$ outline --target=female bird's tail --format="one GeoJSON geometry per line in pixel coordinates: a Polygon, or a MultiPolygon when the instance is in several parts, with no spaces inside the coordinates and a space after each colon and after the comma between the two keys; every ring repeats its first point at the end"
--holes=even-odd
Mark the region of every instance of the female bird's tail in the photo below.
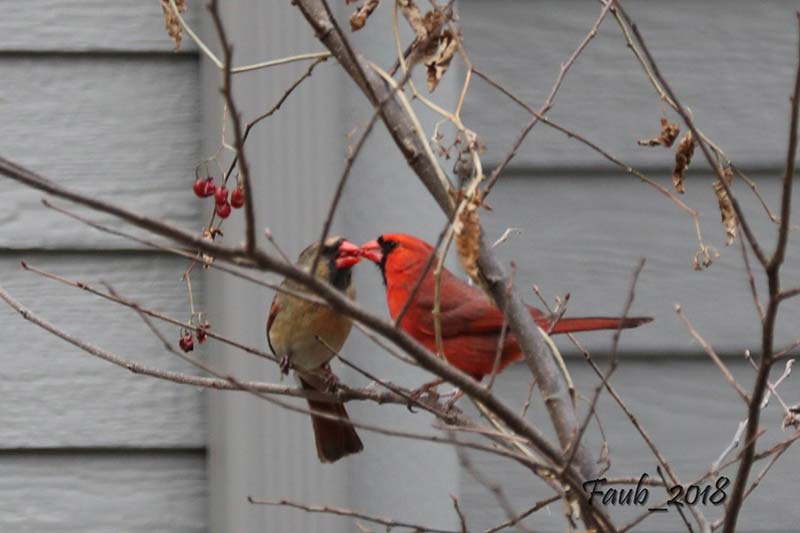
{"type": "MultiPolygon", "coordinates": [[[[363,445],[353,426],[349,421],[349,417],[343,403],[308,400],[309,407],[314,411],[338,417],[339,421],[324,417],[311,415],[313,429],[318,457],[322,463],[332,463],[347,455],[357,453],[363,450],[363,445]]],[[[319,390],[308,383],[298,376],[300,382],[304,390],[319,390]]]]}

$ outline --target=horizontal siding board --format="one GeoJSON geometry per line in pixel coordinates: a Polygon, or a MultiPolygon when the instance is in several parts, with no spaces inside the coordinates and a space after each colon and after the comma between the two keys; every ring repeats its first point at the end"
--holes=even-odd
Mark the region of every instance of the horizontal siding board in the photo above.
{"type": "MultiPolygon", "coordinates": [[[[119,203],[132,210],[196,229],[200,202],[192,194],[193,169],[199,158],[197,64],[194,59],[126,59],[102,57],[72,58],[16,58],[0,58],[1,77],[15,81],[0,87],[0,121],[7,127],[0,145],[0,154],[34,170],[59,183],[97,198],[119,203]]],[[[63,216],[46,210],[38,203],[42,195],[2,176],[0,180],[0,247],[21,248],[131,248],[133,244],[119,238],[101,234],[78,223],[65,223],[63,216]]],[[[121,224],[110,217],[99,216],[98,220],[121,224]]]]}
{"type": "MultiPolygon", "coordinates": [[[[740,421],[746,417],[745,406],[711,361],[684,361],[652,362],[623,360],[611,383],[675,470],[681,481],[687,483],[705,473],[730,442],[740,421]]],[[[739,523],[741,531],[793,531],[800,516],[800,510],[792,503],[796,490],[796,465],[800,457],[800,450],[795,446],[787,451],[745,503],[739,523]]],[[[598,410],[608,440],[611,468],[604,477],[638,477],[644,472],[657,479],[656,460],[641,437],[615,403],[605,393],[599,401],[598,410]]],[[[506,460],[470,452],[475,466],[489,479],[502,483],[506,494],[516,511],[521,512],[552,493],[517,465],[506,460]]],[[[481,531],[506,519],[495,498],[466,472],[461,471],[460,502],[472,530],[481,531]]],[[[522,406],[527,395],[530,374],[521,363],[499,377],[494,389],[513,406],[522,406]]],[[[758,444],[759,451],[791,435],[781,430],[782,408],[774,399],[765,410],[761,426],[768,431],[758,444]]],[[[561,503],[555,503],[537,513],[524,523],[534,531],[564,531],[561,503]]],[[[579,392],[589,398],[599,380],[583,361],[576,360],[568,365],[579,392]]],[[[680,531],[683,525],[674,509],[668,513],[658,513],[633,530],[638,531],[680,531]]],[[[731,372],[743,386],[750,389],[755,373],[744,361],[730,364],[731,372]]],[[[620,527],[645,510],[647,506],[609,509],[609,513],[620,527]]],[[[540,428],[550,428],[545,411],[537,394],[530,411],[530,419],[540,428]]],[[[791,378],[778,390],[790,405],[799,399],[791,378]]],[[[593,422],[586,432],[595,455],[603,443],[593,422]]],[[[664,491],[650,488],[649,507],[658,504],[664,497],[664,491]]],[[[721,515],[722,508],[709,506],[703,510],[707,517],[715,519],[721,515]]],[[[736,471],[729,469],[722,473],[733,481],[736,471]]],[[[765,463],[760,461],[754,468],[754,474],[761,471],[765,463]]],[[[580,402],[580,413],[586,412],[586,402],[580,402]]],[[[775,368],[773,381],[782,369],[775,368]]]]}
{"type": "MultiPolygon", "coordinates": [[[[164,28],[163,14],[158,1],[125,0],[110,2],[99,0],[27,0],[23,2],[4,2],[3,15],[0,19],[0,51],[92,51],[103,50],[120,51],[171,51],[174,47],[164,28]]],[[[190,9],[183,15],[189,24],[193,25],[199,12],[203,11],[203,3],[189,2],[190,9]]],[[[193,42],[187,36],[181,48],[185,50],[196,50],[193,42]]]]}
{"type": "Polygon", "coordinates": [[[198,533],[206,531],[206,498],[205,457],[201,454],[130,454],[121,451],[118,455],[82,455],[0,454],[0,528],[4,531],[35,532],[78,531],[86,533],[168,531],[172,533],[198,533]]]}
{"type": "MultiPolygon", "coordinates": [[[[495,210],[481,215],[488,237],[496,240],[508,226],[524,230],[496,249],[505,262],[516,261],[516,279],[530,303],[540,305],[529,287],[536,283],[552,303],[554,296],[571,293],[566,316],[620,314],[626,297],[632,271],[640,256],[648,260],[638,284],[632,314],[655,316],[655,322],[622,335],[621,350],[634,354],[650,355],[696,352],[697,347],[673,309],[679,302],[698,331],[721,352],[740,356],[745,349],[760,351],[760,328],[745,275],[738,244],[726,248],[710,177],[691,172],[687,179],[685,201],[700,212],[705,242],[718,248],[722,254],[707,271],[697,272],[691,268],[697,245],[691,218],[661,193],[633,177],[614,175],[532,175],[502,178],[489,200],[495,210]]],[[[753,228],[768,251],[772,248],[777,226],[770,223],[749,188],[736,184],[735,189],[753,228]]],[[[787,344],[798,336],[793,318],[799,310],[800,300],[788,300],[781,308],[776,345],[787,344]]],[[[793,231],[783,275],[786,287],[800,285],[798,237],[793,231]]],[[[779,180],[753,175],[762,193],[771,206],[778,206],[779,180]]],[[[608,350],[611,334],[603,332],[578,335],[593,350],[608,350]]],[[[664,186],[671,187],[669,176],[654,176],[664,186]]],[[[571,344],[565,339],[560,343],[566,350],[571,344]]],[[[766,288],[760,283],[762,297],[766,288]]]]}
{"type": "MultiPolygon", "coordinates": [[[[4,341],[0,353],[0,373],[4,398],[12,398],[0,412],[0,448],[111,447],[190,447],[205,446],[205,430],[201,390],[137,375],[98,359],[33,325],[2,304],[0,308],[0,333],[4,341]]],[[[132,310],[24,271],[19,266],[19,259],[24,258],[31,264],[100,287],[99,280],[109,281],[119,293],[154,309],[180,319],[186,319],[189,313],[185,285],[179,280],[186,262],[158,256],[61,254],[57,255],[26,254],[0,257],[0,284],[24,305],[66,332],[132,360],[158,368],[192,372],[191,367],[167,352],[132,310]]],[[[193,277],[197,305],[202,309],[202,275],[193,277]]],[[[178,339],[178,328],[160,323],[159,328],[171,339],[178,339]]],[[[210,341],[194,353],[214,354],[215,342],[210,341]]]]}
{"type": "MultiPolygon", "coordinates": [[[[784,161],[789,104],[796,54],[795,5],[781,1],[673,2],[650,2],[633,0],[625,6],[637,22],[661,68],[684,105],[691,107],[699,127],[742,165],[774,167],[784,161]]],[[[541,107],[563,64],[580,43],[600,13],[601,5],[595,2],[552,0],[532,2],[509,0],[490,2],[470,0],[460,3],[465,44],[474,65],[500,82],[532,106],[541,107]]],[[[658,97],[626,43],[615,20],[609,16],[567,75],[549,117],[588,138],[633,165],[671,167],[671,153],[661,148],[643,148],[636,145],[636,139],[656,136],[661,115],[658,97]]],[[[463,115],[465,124],[483,136],[488,147],[484,161],[495,162],[503,157],[529,118],[517,105],[479,79],[473,78],[463,115]]],[[[601,156],[541,123],[535,127],[515,158],[517,164],[544,166],[593,167],[609,165],[601,156]]]]}

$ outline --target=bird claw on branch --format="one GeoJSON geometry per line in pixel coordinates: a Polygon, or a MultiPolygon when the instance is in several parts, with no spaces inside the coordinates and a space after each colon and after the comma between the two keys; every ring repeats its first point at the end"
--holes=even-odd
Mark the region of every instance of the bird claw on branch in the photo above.
{"type": "Polygon", "coordinates": [[[290,361],[288,356],[283,356],[279,362],[279,366],[281,373],[282,377],[288,375],[291,365],[290,361]]]}
{"type": "Polygon", "coordinates": [[[409,395],[408,402],[406,406],[409,412],[416,413],[414,409],[414,404],[420,403],[426,397],[434,402],[438,402],[439,398],[439,394],[434,389],[443,383],[443,380],[438,379],[427,383],[426,383],[414,390],[409,395]]]}

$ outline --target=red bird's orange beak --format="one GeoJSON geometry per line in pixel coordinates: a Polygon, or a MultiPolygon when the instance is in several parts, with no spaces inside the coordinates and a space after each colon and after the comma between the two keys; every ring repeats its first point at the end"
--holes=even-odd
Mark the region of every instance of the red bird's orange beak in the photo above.
{"type": "Polygon", "coordinates": [[[382,248],[376,239],[365,243],[361,247],[361,255],[371,261],[377,264],[381,263],[383,256],[382,248]]]}
{"type": "Polygon", "coordinates": [[[338,247],[335,260],[336,267],[339,269],[345,269],[350,268],[357,264],[361,259],[361,249],[353,243],[345,240],[338,247]]]}

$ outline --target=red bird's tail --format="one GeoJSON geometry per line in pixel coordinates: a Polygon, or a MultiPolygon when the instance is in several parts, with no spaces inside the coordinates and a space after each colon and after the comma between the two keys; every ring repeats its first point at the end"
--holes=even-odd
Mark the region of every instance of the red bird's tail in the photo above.
{"type": "MultiPolygon", "coordinates": [[[[324,463],[332,463],[347,455],[357,453],[363,450],[363,445],[353,426],[349,421],[349,417],[343,403],[308,400],[308,404],[312,410],[339,417],[340,420],[334,420],[318,416],[311,415],[316,447],[319,459],[324,463]]],[[[317,390],[300,377],[299,382],[305,390],[317,390]]]]}
{"type": "MultiPolygon", "coordinates": [[[[553,329],[552,334],[557,334],[598,330],[612,330],[634,328],[652,321],[652,317],[629,317],[625,318],[611,317],[582,317],[578,318],[563,318],[557,323],[553,329]]],[[[546,322],[544,326],[548,326],[552,322],[546,322]]],[[[547,330],[549,328],[545,327],[543,329],[547,330]]]]}

